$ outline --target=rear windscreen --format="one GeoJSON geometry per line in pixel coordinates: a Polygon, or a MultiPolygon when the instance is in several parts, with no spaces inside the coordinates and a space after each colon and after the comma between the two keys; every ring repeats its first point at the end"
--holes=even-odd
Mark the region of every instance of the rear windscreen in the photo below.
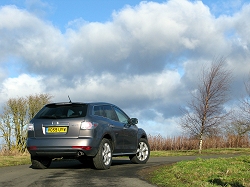
{"type": "Polygon", "coordinates": [[[87,105],[85,104],[68,104],[64,105],[56,104],[49,104],[44,107],[38,112],[34,118],[37,119],[57,119],[68,118],[72,118],[85,117],[87,112],[87,105]]]}

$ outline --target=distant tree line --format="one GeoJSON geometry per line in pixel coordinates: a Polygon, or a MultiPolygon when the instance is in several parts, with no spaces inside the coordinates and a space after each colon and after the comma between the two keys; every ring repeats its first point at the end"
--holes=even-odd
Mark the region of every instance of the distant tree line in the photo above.
{"type": "Polygon", "coordinates": [[[0,137],[4,140],[6,147],[5,147],[9,152],[13,149],[17,150],[20,152],[24,152],[26,148],[26,143],[27,131],[26,126],[27,124],[34,116],[45,104],[49,103],[52,97],[48,94],[37,94],[33,95],[30,95],[26,97],[10,98],[4,105],[2,114],[0,114],[0,137]]]}

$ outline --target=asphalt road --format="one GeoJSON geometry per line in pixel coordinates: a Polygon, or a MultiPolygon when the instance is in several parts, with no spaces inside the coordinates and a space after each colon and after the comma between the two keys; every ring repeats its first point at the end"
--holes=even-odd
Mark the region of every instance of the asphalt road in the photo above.
{"type": "MultiPolygon", "coordinates": [[[[180,156],[176,157],[154,157],[150,158],[147,164],[133,164],[126,157],[122,158],[113,158],[113,162],[111,168],[108,170],[96,170],[91,167],[91,165],[84,165],[76,160],[71,160],[52,162],[51,166],[47,169],[40,170],[38,169],[33,169],[28,165],[17,166],[7,167],[0,168],[0,186],[3,187],[15,186],[20,187],[66,187],[70,186],[75,187],[103,187],[107,186],[114,187],[150,187],[155,186],[144,180],[140,176],[138,172],[142,173],[146,169],[150,169],[151,167],[174,163],[183,160],[192,160],[198,157],[196,156],[180,156]]],[[[234,155],[225,155],[223,156],[217,155],[213,156],[206,156],[201,158],[229,157],[234,155]]]]}

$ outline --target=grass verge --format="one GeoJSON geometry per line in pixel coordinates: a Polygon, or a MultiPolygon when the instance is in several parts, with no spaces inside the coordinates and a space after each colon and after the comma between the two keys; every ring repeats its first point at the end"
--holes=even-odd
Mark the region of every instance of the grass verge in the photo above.
{"type": "Polygon", "coordinates": [[[182,161],[175,164],[161,167],[152,172],[149,179],[152,183],[162,187],[166,186],[191,187],[198,187],[203,186],[203,187],[226,186],[237,187],[250,186],[250,156],[237,156],[239,157],[229,158],[207,159],[203,159],[199,158],[193,161],[182,161]]]}
{"type": "Polygon", "coordinates": [[[171,151],[151,151],[151,155],[152,157],[169,156],[186,156],[201,155],[205,155],[228,154],[250,154],[250,149],[248,148],[227,148],[219,149],[213,148],[215,149],[206,149],[202,151],[202,154],[197,153],[200,151],[196,150],[189,150],[171,151]]]}
{"type": "Polygon", "coordinates": [[[0,156],[0,167],[13,166],[20,165],[31,164],[30,157],[29,155],[17,155],[13,156],[0,156]]]}
{"type": "MultiPolygon", "coordinates": [[[[29,153],[24,153],[26,154],[19,155],[16,153],[13,155],[7,156],[6,154],[2,155],[0,153],[0,167],[11,166],[22,165],[27,164],[31,164],[30,157],[29,153]]],[[[211,149],[203,150],[202,155],[215,154],[250,154],[250,149],[248,148],[234,148],[230,149],[211,149]]],[[[182,156],[199,155],[198,152],[198,150],[190,150],[186,151],[184,150],[182,151],[152,151],[151,154],[152,157],[163,156],[182,156]]]]}

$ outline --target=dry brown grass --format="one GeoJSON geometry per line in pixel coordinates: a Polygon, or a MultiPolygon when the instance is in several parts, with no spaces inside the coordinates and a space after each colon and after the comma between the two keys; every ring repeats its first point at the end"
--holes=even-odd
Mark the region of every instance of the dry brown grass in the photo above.
{"type": "MultiPolygon", "coordinates": [[[[149,135],[148,138],[150,146],[152,151],[157,151],[172,150],[176,151],[181,150],[193,150],[198,149],[199,141],[198,139],[190,138],[183,136],[171,137],[162,137],[161,135],[153,136],[149,135]]],[[[228,135],[225,137],[210,137],[204,138],[203,143],[203,149],[220,148],[250,148],[250,140],[248,136],[246,135],[244,136],[228,135]]]]}
{"type": "Polygon", "coordinates": [[[27,150],[26,151],[22,153],[17,149],[13,148],[10,150],[4,149],[4,148],[0,150],[0,156],[28,156],[29,154],[27,150]]]}
{"type": "MultiPolygon", "coordinates": [[[[149,135],[148,138],[151,150],[152,151],[178,151],[193,150],[197,150],[199,146],[199,141],[198,139],[190,138],[184,136],[170,137],[164,137],[160,135],[155,136],[149,135]]],[[[222,148],[250,148],[250,138],[246,135],[244,136],[228,135],[225,137],[210,137],[204,138],[203,143],[203,150],[205,149],[222,148]]],[[[19,153],[18,149],[13,148],[9,150],[2,148],[0,151],[0,156],[24,156],[29,155],[28,151],[27,150],[23,153],[19,153]]]]}

